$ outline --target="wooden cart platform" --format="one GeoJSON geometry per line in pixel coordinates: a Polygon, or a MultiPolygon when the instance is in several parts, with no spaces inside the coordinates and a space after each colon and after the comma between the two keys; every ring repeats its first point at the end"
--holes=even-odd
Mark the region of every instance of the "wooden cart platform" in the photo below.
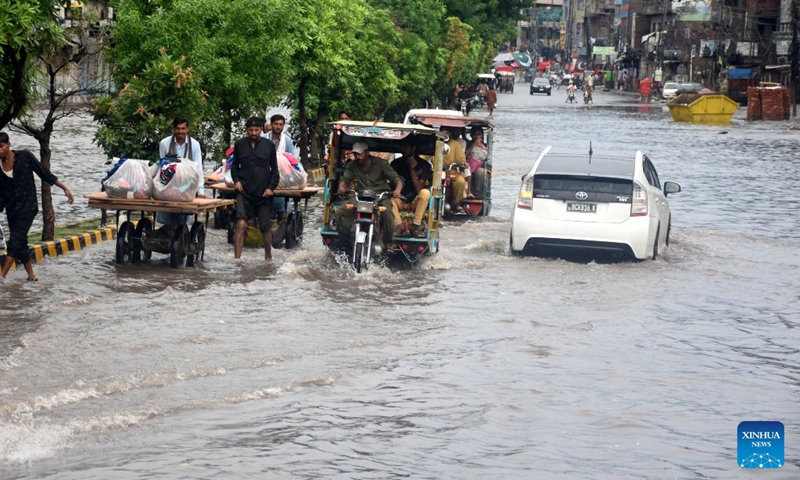
{"type": "Polygon", "coordinates": [[[197,198],[190,202],[179,202],[150,199],[133,199],[109,197],[106,192],[87,194],[90,208],[116,211],[116,222],[119,226],[116,243],[115,259],[118,264],[148,262],[153,251],[170,254],[170,265],[175,268],[185,265],[193,266],[204,258],[205,232],[208,221],[208,213],[213,210],[235,204],[235,200],[219,198],[197,198]],[[167,236],[159,235],[154,230],[153,220],[146,216],[146,212],[159,212],[191,216],[195,217],[190,229],[183,221],[173,229],[164,232],[167,236]],[[131,212],[140,212],[140,219],[134,224],[131,220],[131,212]],[[125,221],[120,225],[120,212],[127,212],[125,221]],[[198,215],[205,213],[205,225],[198,220],[198,215]]]}
{"type": "MultiPolygon", "coordinates": [[[[285,210],[287,214],[286,222],[285,247],[291,249],[297,246],[302,239],[304,228],[304,219],[310,198],[322,192],[323,188],[314,186],[310,186],[303,189],[275,189],[274,198],[283,198],[286,203],[285,210]],[[302,199],[304,203],[302,210],[299,206],[302,199]],[[289,201],[294,203],[288,206],[289,201]]],[[[224,183],[214,183],[206,186],[214,192],[214,196],[233,199],[237,196],[234,188],[228,186],[224,183]]],[[[229,242],[232,242],[234,230],[233,216],[225,214],[224,209],[219,209],[214,219],[228,219],[216,225],[215,228],[228,228],[229,242]]]]}

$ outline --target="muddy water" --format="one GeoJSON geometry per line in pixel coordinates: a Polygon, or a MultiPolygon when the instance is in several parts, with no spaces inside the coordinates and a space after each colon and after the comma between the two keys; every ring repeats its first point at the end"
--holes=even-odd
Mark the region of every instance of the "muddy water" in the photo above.
{"type": "MultiPolygon", "coordinates": [[[[243,261],[235,263],[223,232],[211,230],[203,268],[174,271],[158,253],[148,266],[115,266],[111,242],[40,265],[40,284],[27,285],[19,271],[0,288],[0,470],[3,478],[114,479],[141,478],[408,478],[453,479],[756,478],[736,465],[736,426],[744,420],[778,420],[786,424],[786,466],[768,477],[782,480],[800,477],[798,438],[800,382],[800,237],[795,190],[800,174],[798,135],[784,124],[746,125],[738,116],[729,128],[675,125],[660,107],[638,107],[632,98],[597,92],[595,108],[563,104],[562,94],[531,97],[522,89],[501,96],[496,116],[494,207],[490,219],[445,226],[441,253],[413,269],[378,267],[359,277],[324,250],[312,224],[301,250],[276,252],[276,262],[265,267],[257,250],[246,250],[243,261]],[[508,256],[509,215],[521,176],[546,144],[588,149],[589,140],[595,151],[646,149],[664,180],[679,181],[685,190],[673,197],[673,244],[654,262],[604,264],[508,256]]],[[[88,160],[55,163],[53,168],[79,192],[92,191],[102,157],[89,143],[91,124],[76,120],[70,142],[88,160]]],[[[64,216],[92,216],[83,204],[64,211],[64,216]]]]}

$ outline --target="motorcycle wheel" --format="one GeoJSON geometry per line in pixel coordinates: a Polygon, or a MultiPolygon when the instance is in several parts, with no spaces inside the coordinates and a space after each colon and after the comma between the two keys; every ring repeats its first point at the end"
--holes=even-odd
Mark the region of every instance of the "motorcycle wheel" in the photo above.
{"type": "Polygon", "coordinates": [[[363,264],[364,247],[364,243],[358,243],[355,249],[353,261],[356,272],[360,274],[362,272],[363,264]]]}

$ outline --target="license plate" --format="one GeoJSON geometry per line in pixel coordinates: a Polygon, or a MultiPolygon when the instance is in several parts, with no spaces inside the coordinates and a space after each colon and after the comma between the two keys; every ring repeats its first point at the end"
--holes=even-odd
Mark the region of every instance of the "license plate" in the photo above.
{"type": "Polygon", "coordinates": [[[568,212],[573,212],[596,213],[597,211],[597,203],[587,203],[571,202],[567,202],[567,206],[566,208],[568,212]]]}

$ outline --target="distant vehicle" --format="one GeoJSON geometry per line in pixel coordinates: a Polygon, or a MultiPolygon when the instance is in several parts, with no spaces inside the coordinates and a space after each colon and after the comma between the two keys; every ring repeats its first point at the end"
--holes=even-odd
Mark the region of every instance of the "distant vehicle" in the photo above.
{"type": "Polygon", "coordinates": [[[681,83],[677,91],[677,94],[688,93],[696,93],[705,88],[700,84],[692,82],[693,83],[681,83]]]}
{"type": "Polygon", "coordinates": [[[541,77],[537,77],[532,81],[530,88],[530,95],[533,95],[535,93],[546,93],[548,96],[551,95],[552,87],[548,79],[541,77]]]}
{"type": "Polygon", "coordinates": [[[570,81],[574,79],[574,75],[572,73],[564,72],[561,78],[561,84],[563,85],[567,85],[571,82],[570,81]]]}
{"type": "Polygon", "coordinates": [[[681,85],[676,82],[666,82],[663,87],[662,96],[665,100],[670,100],[676,97],[679,89],[681,85]]]}
{"type": "Polygon", "coordinates": [[[680,184],[668,181],[661,185],[655,168],[648,156],[639,150],[629,156],[617,156],[551,152],[548,146],[537,159],[529,173],[522,177],[520,190],[512,214],[512,228],[510,236],[511,253],[544,254],[565,251],[585,251],[611,254],[614,258],[656,259],[662,245],[670,245],[671,215],[667,194],[681,192],[680,184]]]}

